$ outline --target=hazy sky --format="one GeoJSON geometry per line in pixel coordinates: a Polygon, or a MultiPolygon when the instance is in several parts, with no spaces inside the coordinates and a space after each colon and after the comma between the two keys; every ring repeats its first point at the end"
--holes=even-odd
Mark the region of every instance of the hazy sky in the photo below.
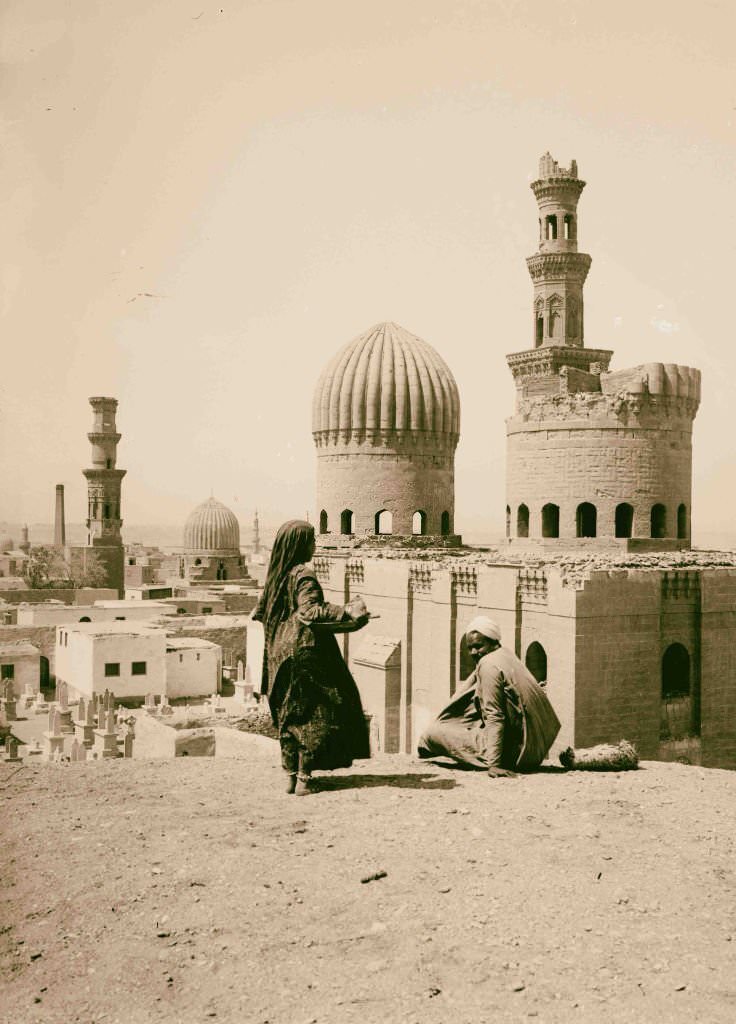
{"type": "Polygon", "coordinates": [[[579,204],[579,244],[593,259],[586,291],[586,344],[615,350],[612,369],[647,361],[681,362],[703,370],[703,402],[695,426],[694,533],[731,525],[736,476],[734,429],[735,334],[730,314],[736,241],[734,189],[734,6],[732,2],[447,0],[219,0],[4,0],[0,26],[2,145],[0,233],[3,317],[0,380],[0,520],[51,521],[55,483],[66,483],[68,519],[84,519],[91,394],[118,397],[124,517],[129,523],[178,523],[212,490],[247,522],[257,504],[267,520],[303,514],[314,506],[310,403],[319,371],[336,349],[380,320],[395,320],[437,348],[456,375],[462,402],[462,436],[457,455],[457,527],[500,529],[504,501],[505,419],[515,398],[504,355],[530,346],[532,286],[523,259],[537,248],[537,210],[529,185],[545,149],[566,166],[574,156],[588,185],[579,204]]]}

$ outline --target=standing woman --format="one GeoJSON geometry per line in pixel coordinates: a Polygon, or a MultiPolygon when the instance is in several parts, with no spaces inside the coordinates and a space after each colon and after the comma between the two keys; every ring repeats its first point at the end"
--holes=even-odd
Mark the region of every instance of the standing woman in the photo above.
{"type": "Polygon", "coordinates": [[[369,618],[365,604],[359,596],[347,607],[327,603],[310,562],[315,552],[315,529],[307,522],[295,520],[284,523],[276,533],[263,594],[251,618],[263,623],[265,640],[262,690],[268,697],[271,715],[279,736],[283,766],[289,776],[287,792],[303,795],[309,792],[311,770],[349,767],[354,759],[369,757],[368,732],[358,690],[338,647],[334,633],[351,631],[364,627],[369,618]]]}

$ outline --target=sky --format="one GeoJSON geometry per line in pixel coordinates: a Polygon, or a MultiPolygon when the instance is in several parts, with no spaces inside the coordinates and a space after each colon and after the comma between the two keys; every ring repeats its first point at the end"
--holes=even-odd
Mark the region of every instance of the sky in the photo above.
{"type": "Polygon", "coordinates": [[[514,390],[505,355],[531,346],[531,284],[524,261],[537,247],[537,208],[529,186],[545,150],[567,167],[574,157],[587,186],[579,203],[579,248],[593,257],[585,292],[585,344],[614,350],[612,370],[654,360],[700,367],[704,396],[694,433],[693,537],[730,527],[736,482],[733,406],[736,354],[729,310],[736,243],[736,205],[733,200],[736,100],[732,48],[736,18],[731,0],[700,3],[581,0],[242,0],[125,0],[5,0],[0,15],[1,106],[0,231],[0,522],[51,522],[56,483],[65,483],[68,520],[84,519],[92,394],[117,397],[125,523],[177,525],[212,492],[247,524],[257,506],[266,523],[314,512],[315,455],[311,435],[311,396],[321,370],[337,349],[379,321],[394,320],[438,349],[456,377],[462,404],[461,439],[456,458],[456,526],[469,534],[503,529],[506,418],[513,410],[514,390]]]}

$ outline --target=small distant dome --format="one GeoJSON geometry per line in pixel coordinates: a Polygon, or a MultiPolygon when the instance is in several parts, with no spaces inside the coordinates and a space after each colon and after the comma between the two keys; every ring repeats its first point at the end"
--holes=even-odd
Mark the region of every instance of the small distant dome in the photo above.
{"type": "Polygon", "coordinates": [[[240,530],[238,521],[233,512],[215,498],[211,497],[193,511],[186,522],[184,530],[184,549],[190,552],[226,552],[239,552],[240,544],[240,530]]]}
{"type": "Polygon", "coordinates": [[[358,431],[422,432],[449,435],[457,442],[460,426],[460,404],[457,386],[451,371],[437,352],[428,344],[395,323],[387,322],[378,324],[342,348],[325,367],[315,390],[313,404],[313,431],[316,438],[337,432],[358,431]]]}

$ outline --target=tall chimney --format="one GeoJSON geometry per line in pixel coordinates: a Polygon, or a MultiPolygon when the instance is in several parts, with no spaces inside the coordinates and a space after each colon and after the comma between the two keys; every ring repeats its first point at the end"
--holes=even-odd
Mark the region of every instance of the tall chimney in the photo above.
{"type": "Polygon", "coordinates": [[[56,484],[56,491],[55,517],[54,538],[54,545],[57,547],[65,547],[65,524],[64,501],[64,484],[56,484]]]}

